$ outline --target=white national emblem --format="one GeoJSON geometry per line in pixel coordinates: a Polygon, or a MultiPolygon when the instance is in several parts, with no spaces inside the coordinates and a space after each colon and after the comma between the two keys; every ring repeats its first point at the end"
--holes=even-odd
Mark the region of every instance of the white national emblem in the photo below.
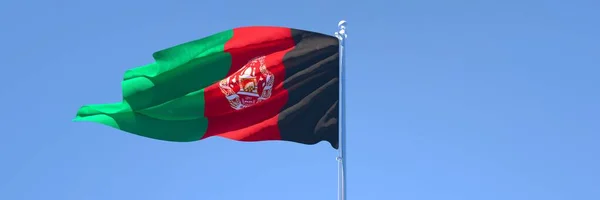
{"type": "Polygon", "coordinates": [[[220,81],[219,86],[221,90],[229,102],[231,107],[237,110],[243,109],[270,98],[272,91],[275,77],[274,74],[267,70],[265,63],[265,55],[251,60],[240,69],[225,79],[220,81]]]}

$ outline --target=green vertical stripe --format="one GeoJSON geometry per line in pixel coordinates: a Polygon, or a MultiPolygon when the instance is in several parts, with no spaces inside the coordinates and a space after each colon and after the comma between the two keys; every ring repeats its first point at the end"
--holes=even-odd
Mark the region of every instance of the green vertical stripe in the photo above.
{"type": "Polygon", "coordinates": [[[139,135],[162,140],[175,141],[191,141],[201,139],[205,132],[208,122],[204,115],[204,88],[224,78],[229,71],[231,60],[230,54],[224,51],[224,46],[233,36],[233,30],[228,30],[211,36],[179,45],[154,53],[153,56],[156,62],[151,64],[129,70],[125,74],[122,84],[123,102],[114,104],[86,105],[78,111],[75,121],[91,121],[107,125],[125,131],[139,135]]]}

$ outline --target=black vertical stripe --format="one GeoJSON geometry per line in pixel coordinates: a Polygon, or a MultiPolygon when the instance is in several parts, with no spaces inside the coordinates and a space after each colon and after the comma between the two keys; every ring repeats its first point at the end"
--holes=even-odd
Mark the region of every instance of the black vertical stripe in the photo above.
{"type": "Polygon", "coordinates": [[[315,144],[321,141],[328,141],[334,148],[338,149],[338,135],[339,67],[339,42],[337,38],[332,36],[302,30],[292,29],[292,33],[296,46],[284,56],[283,60],[285,67],[286,79],[282,82],[288,93],[288,99],[279,116],[279,128],[282,140],[291,141],[306,144],[315,144]]]}

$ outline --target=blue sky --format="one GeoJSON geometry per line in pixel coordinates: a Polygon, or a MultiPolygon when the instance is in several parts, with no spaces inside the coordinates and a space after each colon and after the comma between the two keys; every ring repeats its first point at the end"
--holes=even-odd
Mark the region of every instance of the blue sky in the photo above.
{"type": "Polygon", "coordinates": [[[410,199],[415,200],[600,200],[600,78],[600,1],[510,0],[496,1],[441,0],[403,1],[333,1],[315,0],[293,1],[193,1],[189,0],[145,1],[8,0],[0,2],[0,57],[2,61],[0,129],[0,200],[26,200],[191,199],[330,200],[336,198],[337,178],[336,153],[326,142],[311,146],[280,142],[244,143],[215,138],[193,143],[171,143],[142,138],[97,124],[70,122],[82,104],[120,101],[120,81],[125,70],[151,62],[154,51],[235,27],[250,25],[270,25],[287,26],[334,34],[338,20],[348,20],[348,194],[350,200],[410,199]]]}

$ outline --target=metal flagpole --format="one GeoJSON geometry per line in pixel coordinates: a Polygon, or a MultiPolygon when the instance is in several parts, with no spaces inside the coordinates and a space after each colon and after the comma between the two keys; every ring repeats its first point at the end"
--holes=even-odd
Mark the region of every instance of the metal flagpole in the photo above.
{"type": "Polygon", "coordinates": [[[345,43],[347,36],[345,31],[347,22],[343,20],[338,23],[339,30],[334,34],[339,40],[340,43],[339,48],[339,56],[340,64],[339,69],[340,85],[339,100],[340,98],[339,109],[339,132],[340,130],[339,139],[339,154],[337,158],[338,164],[338,200],[346,200],[346,159],[347,161],[346,152],[346,111],[345,113],[346,104],[345,106],[346,87],[345,52],[345,43]]]}

